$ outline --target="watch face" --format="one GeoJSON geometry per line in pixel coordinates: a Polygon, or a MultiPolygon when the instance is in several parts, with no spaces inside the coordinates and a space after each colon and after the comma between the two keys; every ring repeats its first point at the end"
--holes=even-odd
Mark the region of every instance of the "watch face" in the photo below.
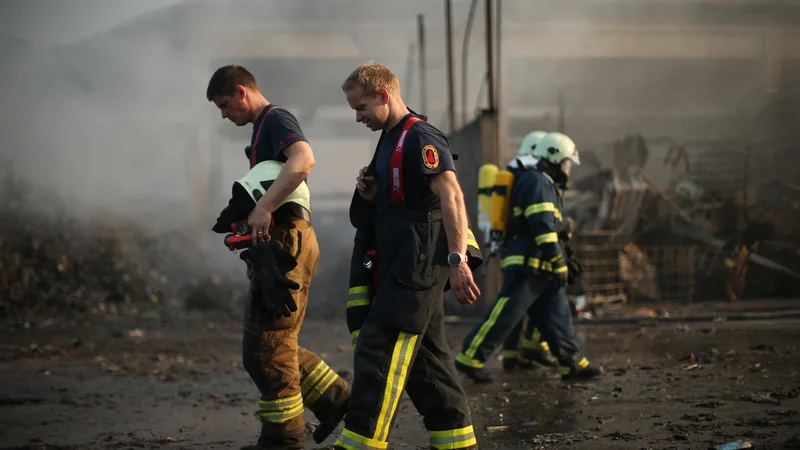
{"type": "Polygon", "coordinates": [[[448,255],[448,264],[451,266],[456,266],[460,264],[462,259],[460,254],[456,253],[452,253],[448,255]]]}

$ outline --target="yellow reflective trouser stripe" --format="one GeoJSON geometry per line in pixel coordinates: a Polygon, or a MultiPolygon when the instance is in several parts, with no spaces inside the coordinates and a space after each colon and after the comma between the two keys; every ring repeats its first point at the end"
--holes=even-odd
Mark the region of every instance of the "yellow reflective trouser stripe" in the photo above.
{"type": "Polygon", "coordinates": [[[460,363],[469,367],[476,368],[483,368],[485,364],[477,360],[466,357],[463,352],[456,355],[455,360],[460,363]]]}
{"type": "Polygon", "coordinates": [[[377,420],[375,433],[372,439],[382,442],[387,442],[389,433],[391,422],[404,388],[409,366],[414,350],[418,335],[402,332],[400,332],[393,350],[382,403],[377,420]]]}
{"type": "Polygon", "coordinates": [[[584,368],[588,367],[590,364],[587,358],[584,357],[577,363],[579,367],[584,368]]]}
{"type": "Polygon", "coordinates": [[[324,361],[321,361],[301,382],[301,390],[305,406],[312,407],[330,386],[334,383],[338,376],[324,361]]]}
{"type": "Polygon", "coordinates": [[[467,245],[473,247],[477,249],[481,249],[480,248],[471,229],[467,228],[467,245]]]}
{"type": "MultiPolygon", "coordinates": [[[[550,272],[562,272],[561,268],[553,269],[552,264],[546,261],[542,261],[537,258],[529,258],[528,266],[532,268],[550,272]]],[[[520,255],[512,255],[504,258],[501,262],[501,268],[505,268],[511,266],[523,265],[524,261],[524,256],[520,255]]],[[[564,270],[566,270],[566,266],[564,266],[564,270]]]]}
{"type": "Polygon", "coordinates": [[[547,243],[558,243],[558,237],[557,233],[553,232],[549,232],[536,236],[534,239],[537,245],[541,245],[547,243]]]}
{"type": "Polygon", "coordinates": [[[472,425],[466,427],[454,430],[436,431],[431,431],[430,446],[440,450],[460,449],[476,445],[477,443],[472,425]]]}
{"type": "Polygon", "coordinates": [[[353,349],[354,350],[356,349],[356,345],[357,339],[360,333],[360,329],[358,330],[356,330],[351,333],[351,338],[353,349]]]}
{"type": "Polygon", "coordinates": [[[335,446],[343,448],[347,450],[382,450],[388,448],[388,442],[379,441],[362,436],[345,428],[335,443],[335,446]]]}
{"type": "Polygon", "coordinates": [[[350,288],[348,297],[347,308],[362,306],[367,306],[371,304],[371,301],[369,297],[369,286],[356,286],[350,288]]]}
{"type": "Polygon", "coordinates": [[[572,368],[569,366],[559,366],[559,370],[561,375],[568,375],[570,372],[572,368]]]}
{"type": "Polygon", "coordinates": [[[464,353],[465,357],[469,359],[473,359],[479,347],[484,340],[486,336],[495,324],[505,305],[509,301],[510,297],[500,297],[494,306],[487,320],[482,325],[472,340],[468,348],[464,353]]]}
{"type": "Polygon", "coordinates": [[[282,423],[304,413],[302,395],[299,393],[293,396],[276,400],[259,400],[259,416],[264,420],[273,423],[282,423]]]}
{"type": "Polygon", "coordinates": [[[523,342],[523,348],[528,349],[534,350],[538,350],[542,349],[542,346],[540,342],[536,340],[530,339],[524,339],[523,342]]]}
{"type": "Polygon", "coordinates": [[[503,350],[502,353],[503,358],[509,358],[509,359],[513,358],[517,358],[519,353],[517,350],[503,350]]]}

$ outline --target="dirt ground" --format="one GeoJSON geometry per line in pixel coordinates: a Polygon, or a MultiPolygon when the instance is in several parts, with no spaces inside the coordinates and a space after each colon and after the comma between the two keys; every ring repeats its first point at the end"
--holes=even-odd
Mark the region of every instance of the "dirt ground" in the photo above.
{"type": "MultiPolygon", "coordinates": [[[[756,448],[800,448],[800,383],[799,320],[679,323],[655,325],[578,325],[579,336],[592,362],[603,365],[607,373],[598,382],[565,384],[559,380],[556,371],[542,369],[511,374],[504,374],[497,359],[490,363],[499,380],[489,386],[464,382],[471,399],[481,448],[514,449],[680,448],[705,449],[736,440],[749,441],[756,448]]],[[[0,449],[236,449],[257,439],[258,424],[255,412],[258,394],[241,365],[239,322],[234,319],[197,315],[173,324],[161,320],[109,322],[99,325],[1,332],[0,339],[0,449]]],[[[300,343],[321,353],[331,366],[343,372],[352,369],[349,337],[343,322],[307,320],[300,343]]],[[[411,403],[404,397],[389,448],[427,448],[427,436],[411,403]]],[[[470,326],[457,322],[448,328],[454,351],[470,326]]],[[[307,448],[321,448],[309,438],[307,448]]],[[[324,444],[333,444],[335,435],[324,444]]]]}

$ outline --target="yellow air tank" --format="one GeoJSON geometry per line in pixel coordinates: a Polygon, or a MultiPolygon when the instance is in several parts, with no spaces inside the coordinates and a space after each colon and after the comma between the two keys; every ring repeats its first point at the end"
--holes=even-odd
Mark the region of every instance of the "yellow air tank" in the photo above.
{"type": "Polygon", "coordinates": [[[488,163],[483,165],[479,168],[478,179],[478,229],[484,234],[483,238],[485,243],[489,244],[490,230],[490,219],[489,219],[491,208],[492,191],[495,183],[495,178],[499,168],[494,164],[488,163]]]}
{"type": "Polygon", "coordinates": [[[491,205],[489,218],[490,224],[490,255],[495,256],[502,240],[503,234],[506,230],[510,207],[511,193],[514,181],[514,176],[510,171],[500,170],[496,173],[495,182],[491,198],[491,205]]]}

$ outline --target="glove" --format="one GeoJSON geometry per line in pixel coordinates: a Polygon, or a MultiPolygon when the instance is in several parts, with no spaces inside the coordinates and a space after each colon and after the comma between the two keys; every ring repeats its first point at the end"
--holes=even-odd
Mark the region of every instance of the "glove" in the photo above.
{"type": "Polygon", "coordinates": [[[554,272],[553,282],[560,288],[563,287],[567,285],[569,281],[569,271],[567,270],[568,271],[554,272]]]}
{"type": "Polygon", "coordinates": [[[298,265],[294,257],[270,240],[249,249],[241,254],[241,259],[248,261],[252,269],[251,290],[250,288],[251,301],[260,303],[264,308],[267,320],[277,320],[283,317],[290,317],[292,313],[297,311],[297,306],[290,291],[299,289],[300,285],[285,275],[298,265]]]}
{"type": "Polygon", "coordinates": [[[583,272],[584,268],[578,259],[576,258],[574,253],[570,246],[565,246],[565,255],[567,260],[568,274],[569,278],[568,283],[570,285],[574,285],[583,272]]]}
{"type": "Polygon", "coordinates": [[[568,217],[564,223],[561,230],[558,232],[558,236],[559,240],[566,242],[570,240],[572,236],[575,227],[573,219],[568,217]]]}

